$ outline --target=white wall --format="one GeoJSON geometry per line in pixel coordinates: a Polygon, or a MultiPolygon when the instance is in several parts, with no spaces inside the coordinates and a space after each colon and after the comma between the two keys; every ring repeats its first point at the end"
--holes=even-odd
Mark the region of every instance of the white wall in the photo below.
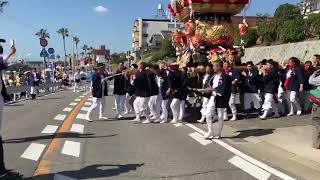
{"type": "Polygon", "coordinates": [[[242,62],[253,61],[254,63],[258,63],[259,62],[263,59],[273,59],[277,61],[282,61],[280,60],[288,59],[293,56],[297,57],[302,61],[312,60],[313,55],[316,54],[320,54],[320,41],[305,41],[307,42],[294,43],[279,45],[273,46],[261,47],[247,48],[245,51],[245,55],[242,59],[242,62]]]}

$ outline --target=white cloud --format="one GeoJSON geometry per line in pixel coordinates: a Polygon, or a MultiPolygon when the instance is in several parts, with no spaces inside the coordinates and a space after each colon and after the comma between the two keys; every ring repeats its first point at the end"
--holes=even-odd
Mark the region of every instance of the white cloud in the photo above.
{"type": "Polygon", "coordinates": [[[98,6],[97,6],[93,8],[95,12],[100,13],[105,13],[109,11],[106,7],[100,5],[98,6]]]}

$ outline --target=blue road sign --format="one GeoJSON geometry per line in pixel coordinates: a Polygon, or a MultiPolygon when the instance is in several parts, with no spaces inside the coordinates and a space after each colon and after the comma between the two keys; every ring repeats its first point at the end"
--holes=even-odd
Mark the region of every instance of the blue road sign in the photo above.
{"type": "Polygon", "coordinates": [[[40,57],[48,57],[49,55],[45,48],[43,48],[40,54],[40,57]]]}
{"type": "Polygon", "coordinates": [[[49,48],[48,51],[49,54],[54,54],[55,50],[53,48],[49,48]]]}
{"type": "Polygon", "coordinates": [[[52,53],[49,57],[49,59],[55,59],[55,55],[53,54],[52,53]]]}

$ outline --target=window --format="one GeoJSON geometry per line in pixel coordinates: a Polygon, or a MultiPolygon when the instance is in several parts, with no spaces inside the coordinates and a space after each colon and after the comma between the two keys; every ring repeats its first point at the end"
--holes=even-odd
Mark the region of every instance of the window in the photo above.
{"type": "Polygon", "coordinates": [[[147,34],[143,34],[143,37],[146,38],[150,35],[147,34]]]}
{"type": "Polygon", "coordinates": [[[143,27],[148,27],[149,24],[145,22],[143,23],[143,27]]]}

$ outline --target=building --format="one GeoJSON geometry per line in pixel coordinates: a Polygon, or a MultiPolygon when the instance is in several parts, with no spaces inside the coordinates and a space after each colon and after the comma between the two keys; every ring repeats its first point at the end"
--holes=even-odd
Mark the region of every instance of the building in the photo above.
{"type": "Polygon", "coordinates": [[[101,45],[98,49],[95,49],[94,54],[95,54],[95,58],[96,62],[101,63],[107,63],[108,58],[109,60],[110,55],[110,51],[108,48],[107,50],[105,45],[101,45]]]}
{"type": "Polygon", "coordinates": [[[44,65],[43,61],[25,61],[24,64],[25,65],[29,66],[31,68],[36,68],[38,70],[42,70],[44,65]]]}
{"type": "Polygon", "coordinates": [[[320,13],[320,0],[304,0],[304,11],[306,14],[315,13],[320,13]]]}

